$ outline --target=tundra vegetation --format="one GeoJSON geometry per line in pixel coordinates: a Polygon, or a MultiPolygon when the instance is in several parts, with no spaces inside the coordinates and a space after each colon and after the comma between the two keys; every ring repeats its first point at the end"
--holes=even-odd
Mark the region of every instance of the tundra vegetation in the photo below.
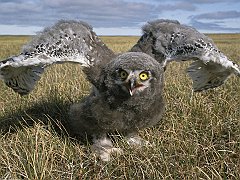
{"type": "MultiPolygon", "coordinates": [[[[115,138],[115,146],[122,148],[124,152],[120,155],[113,155],[111,162],[102,162],[92,152],[88,143],[84,143],[69,135],[68,128],[68,109],[71,104],[79,101],[88,94],[91,86],[85,79],[78,64],[67,64],[55,65],[47,69],[33,92],[26,96],[21,97],[1,82],[0,87],[0,179],[105,179],[240,179],[240,78],[231,76],[224,85],[215,89],[192,94],[191,81],[185,72],[188,62],[180,63],[172,62],[167,68],[165,75],[165,83],[164,94],[166,101],[166,111],[164,117],[157,126],[139,131],[139,135],[150,142],[152,146],[140,147],[131,147],[120,137],[115,138]]],[[[240,34],[210,34],[218,47],[223,52],[232,60],[240,64],[240,34]]],[[[19,53],[22,45],[26,43],[30,38],[29,36],[0,36],[0,59],[4,59],[11,55],[19,53]]],[[[129,37],[101,37],[104,42],[117,53],[126,52],[140,37],[129,37]]]]}

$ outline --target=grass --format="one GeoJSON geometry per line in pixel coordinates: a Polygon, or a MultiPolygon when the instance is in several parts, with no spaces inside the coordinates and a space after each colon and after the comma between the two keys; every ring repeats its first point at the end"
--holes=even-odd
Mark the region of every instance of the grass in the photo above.
{"type": "MultiPolygon", "coordinates": [[[[58,65],[49,68],[43,76],[34,91],[26,97],[21,97],[5,86],[3,82],[0,82],[0,128],[1,132],[0,137],[0,179],[240,179],[240,112],[239,108],[240,100],[240,79],[232,76],[224,85],[216,89],[191,95],[191,81],[184,71],[189,63],[173,63],[168,66],[165,76],[165,85],[164,94],[167,104],[165,116],[158,126],[140,131],[140,136],[154,144],[152,147],[134,148],[129,146],[122,140],[117,140],[115,144],[125,150],[122,155],[114,155],[113,160],[107,163],[101,162],[91,151],[87,144],[83,144],[68,135],[67,130],[68,109],[71,104],[78,101],[89,93],[90,84],[86,80],[79,66],[70,64],[58,65]]],[[[220,50],[227,54],[232,59],[239,62],[240,40],[240,34],[221,34],[219,35],[208,35],[213,38],[220,50]]],[[[0,60],[19,52],[21,46],[30,38],[26,36],[0,36],[0,60]]],[[[116,52],[123,52],[127,50],[137,41],[138,37],[101,37],[106,44],[116,52]]]]}

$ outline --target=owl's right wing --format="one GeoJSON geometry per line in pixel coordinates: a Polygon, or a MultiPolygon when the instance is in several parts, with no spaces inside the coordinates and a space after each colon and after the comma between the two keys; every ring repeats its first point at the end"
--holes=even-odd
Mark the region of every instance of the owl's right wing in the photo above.
{"type": "Polygon", "coordinates": [[[91,27],[87,23],[75,21],[67,21],[61,20],[52,27],[46,28],[35,37],[27,44],[23,47],[22,51],[19,55],[10,57],[0,62],[0,79],[3,79],[7,86],[8,86],[21,95],[27,94],[32,90],[39,79],[45,68],[52,64],[59,63],[72,62],[81,64],[83,70],[86,74],[89,81],[95,85],[97,83],[102,67],[112,59],[115,55],[99,38],[93,31],[91,27]]]}
{"type": "Polygon", "coordinates": [[[168,20],[155,20],[147,23],[143,28],[143,34],[137,43],[130,51],[138,51],[146,53],[153,57],[160,63],[165,66],[172,61],[185,61],[192,60],[194,61],[187,70],[188,74],[189,74],[193,81],[193,91],[201,91],[206,89],[213,88],[219,86],[233,73],[240,77],[240,69],[238,65],[233,62],[229,59],[221,52],[218,49],[211,39],[199,32],[195,29],[191,27],[180,24],[178,21],[168,20]]]}

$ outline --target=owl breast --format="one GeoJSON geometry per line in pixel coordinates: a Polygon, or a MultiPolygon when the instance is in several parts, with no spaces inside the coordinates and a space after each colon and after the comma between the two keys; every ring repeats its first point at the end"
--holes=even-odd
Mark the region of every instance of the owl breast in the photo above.
{"type": "Polygon", "coordinates": [[[110,93],[106,93],[100,97],[99,101],[93,105],[94,112],[94,116],[96,117],[98,125],[102,130],[108,132],[117,131],[123,133],[130,133],[139,129],[153,126],[157,124],[161,119],[164,109],[164,101],[162,95],[162,83],[156,82],[153,87],[150,87],[144,91],[132,96],[125,94],[122,96],[114,95],[113,91],[110,93]]]}

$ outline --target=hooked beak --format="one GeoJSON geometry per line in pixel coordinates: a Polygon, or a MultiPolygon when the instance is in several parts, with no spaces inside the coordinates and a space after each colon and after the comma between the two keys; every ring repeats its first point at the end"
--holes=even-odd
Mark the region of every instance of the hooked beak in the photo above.
{"type": "Polygon", "coordinates": [[[132,97],[134,93],[135,83],[136,85],[136,80],[134,79],[130,79],[129,82],[129,89],[128,87],[129,93],[132,97]]]}
{"type": "Polygon", "coordinates": [[[130,79],[129,80],[126,85],[127,88],[131,97],[132,96],[136,93],[137,88],[141,87],[142,86],[144,85],[138,83],[136,79],[137,78],[132,78],[130,79]]]}

